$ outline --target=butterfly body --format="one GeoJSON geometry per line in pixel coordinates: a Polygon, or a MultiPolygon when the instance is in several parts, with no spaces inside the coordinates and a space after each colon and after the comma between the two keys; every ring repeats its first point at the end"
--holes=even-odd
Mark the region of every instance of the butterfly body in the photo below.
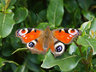
{"type": "Polygon", "coordinates": [[[28,28],[20,29],[16,31],[16,36],[20,38],[21,38],[22,42],[26,44],[27,44],[27,48],[33,53],[41,54],[45,54],[49,49],[50,47],[51,52],[56,56],[57,56],[61,55],[64,51],[65,49],[65,45],[63,44],[70,44],[73,40],[75,38],[82,33],[80,32],[82,31],[75,29],[70,29],[72,28],[68,29],[64,28],[66,29],[58,29],[51,31],[49,27],[47,27],[44,31],[42,30],[37,29],[33,28],[28,28]]]}

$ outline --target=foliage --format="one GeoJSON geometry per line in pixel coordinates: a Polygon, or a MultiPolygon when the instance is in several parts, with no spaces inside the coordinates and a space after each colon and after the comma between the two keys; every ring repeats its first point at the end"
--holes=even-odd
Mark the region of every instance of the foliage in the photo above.
{"type": "Polygon", "coordinates": [[[94,0],[0,0],[0,72],[33,72],[31,71],[38,72],[48,72],[46,71],[55,72],[61,72],[59,71],[67,72],[65,71],[72,72],[96,72],[96,16],[96,1],[94,0]],[[20,39],[15,36],[15,33],[17,29],[23,28],[27,27],[26,28],[30,27],[31,28],[35,27],[36,28],[44,29],[48,26],[50,26],[51,29],[64,28],[78,28],[82,31],[82,35],[77,38],[74,42],[67,46],[66,47],[66,52],[64,52],[61,56],[57,57],[55,57],[51,54],[50,50],[44,55],[31,54],[29,50],[27,50],[26,46],[23,44],[22,43],[20,39]]]}

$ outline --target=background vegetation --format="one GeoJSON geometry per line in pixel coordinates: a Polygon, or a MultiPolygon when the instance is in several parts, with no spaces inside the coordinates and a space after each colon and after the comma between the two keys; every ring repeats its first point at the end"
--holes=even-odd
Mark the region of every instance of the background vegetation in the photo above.
{"type": "Polygon", "coordinates": [[[44,72],[68,72],[96,72],[96,16],[96,0],[0,0],[0,72],[44,72]],[[82,35],[78,37],[78,38],[75,42],[65,47],[67,48],[66,52],[64,52],[62,56],[55,58],[54,57],[51,53],[50,50],[45,56],[43,55],[31,54],[30,51],[28,51],[25,45],[21,43],[21,40],[15,36],[15,33],[17,29],[24,28],[34,28],[32,27],[37,28],[44,29],[48,26],[50,26],[51,29],[64,28],[78,28],[82,31],[82,35]]]}

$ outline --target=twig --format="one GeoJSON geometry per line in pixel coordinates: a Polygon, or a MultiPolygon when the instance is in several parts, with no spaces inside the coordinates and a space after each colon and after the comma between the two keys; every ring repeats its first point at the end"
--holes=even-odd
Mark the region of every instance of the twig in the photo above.
{"type": "Polygon", "coordinates": [[[77,44],[75,40],[74,42],[78,47],[81,55],[83,58],[83,54],[81,48],[82,46],[77,44]]]}
{"type": "MultiPolygon", "coordinates": [[[[82,60],[82,62],[85,66],[86,68],[86,72],[90,72],[88,71],[89,65],[88,59],[87,61],[84,57],[82,60]]],[[[82,58],[84,56],[81,49],[82,46],[77,44],[75,40],[74,42],[78,47],[82,58]]]]}

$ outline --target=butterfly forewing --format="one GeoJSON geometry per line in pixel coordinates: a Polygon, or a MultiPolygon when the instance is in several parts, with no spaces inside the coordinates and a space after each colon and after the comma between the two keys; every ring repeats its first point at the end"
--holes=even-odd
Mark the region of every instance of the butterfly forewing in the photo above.
{"type": "Polygon", "coordinates": [[[20,39],[24,42],[22,43],[27,43],[31,42],[31,41],[36,39],[37,38],[42,34],[42,30],[40,30],[33,28],[23,28],[25,29],[20,29],[16,31],[16,36],[20,37],[20,39]]]}
{"type": "Polygon", "coordinates": [[[80,31],[79,30],[70,28],[71,29],[64,28],[66,29],[58,29],[51,31],[53,32],[53,36],[57,39],[66,44],[70,44],[73,40],[73,39],[79,35],[80,35],[80,31]]]}

